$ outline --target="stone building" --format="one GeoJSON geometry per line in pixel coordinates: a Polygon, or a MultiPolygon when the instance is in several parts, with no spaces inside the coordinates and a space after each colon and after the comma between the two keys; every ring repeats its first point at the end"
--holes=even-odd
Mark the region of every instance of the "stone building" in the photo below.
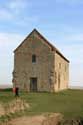
{"type": "Polygon", "coordinates": [[[35,29],[34,29],[15,50],[14,53],[14,62],[13,79],[13,84],[14,86],[18,86],[21,89],[27,91],[43,91],[52,92],[56,92],[60,90],[66,89],[68,88],[69,76],[69,61],[62,55],[60,51],[49,42],[35,29]]]}

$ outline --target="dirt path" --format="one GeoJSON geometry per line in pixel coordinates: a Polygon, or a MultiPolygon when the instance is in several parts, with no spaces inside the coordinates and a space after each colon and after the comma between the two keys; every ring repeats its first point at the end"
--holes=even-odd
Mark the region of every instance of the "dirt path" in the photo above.
{"type": "Polygon", "coordinates": [[[18,118],[12,120],[7,124],[16,125],[41,125],[43,120],[45,120],[45,117],[41,115],[39,116],[27,116],[29,117],[26,116],[18,118]]]}

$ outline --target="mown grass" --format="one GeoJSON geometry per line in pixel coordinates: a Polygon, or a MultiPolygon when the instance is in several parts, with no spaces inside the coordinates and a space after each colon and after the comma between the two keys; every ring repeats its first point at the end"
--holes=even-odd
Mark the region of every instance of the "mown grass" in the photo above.
{"type": "MultiPolygon", "coordinates": [[[[25,100],[31,105],[31,109],[29,111],[25,111],[25,114],[30,114],[28,115],[35,114],[40,114],[46,112],[55,112],[62,113],[65,117],[72,118],[70,117],[75,118],[81,118],[79,117],[83,118],[83,90],[66,90],[61,92],[55,93],[32,93],[20,92],[20,98],[24,99],[25,100]]],[[[15,98],[12,92],[13,91],[1,91],[0,94],[0,102],[7,103],[11,101],[15,98]]]]}

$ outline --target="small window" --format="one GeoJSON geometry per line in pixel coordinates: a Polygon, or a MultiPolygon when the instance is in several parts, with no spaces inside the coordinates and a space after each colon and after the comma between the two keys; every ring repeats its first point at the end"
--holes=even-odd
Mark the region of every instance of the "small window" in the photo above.
{"type": "Polygon", "coordinates": [[[59,63],[59,67],[61,70],[61,63],[59,63]]]}
{"type": "Polygon", "coordinates": [[[32,55],[32,63],[36,63],[36,55],[32,55]]]}
{"type": "Polygon", "coordinates": [[[65,64],[65,73],[67,68],[65,64]]]}

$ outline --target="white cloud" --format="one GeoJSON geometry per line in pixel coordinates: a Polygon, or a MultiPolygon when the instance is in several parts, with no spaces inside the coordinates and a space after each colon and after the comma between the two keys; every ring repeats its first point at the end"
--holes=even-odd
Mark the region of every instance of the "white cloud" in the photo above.
{"type": "Polygon", "coordinates": [[[0,19],[11,19],[16,18],[20,15],[18,14],[22,14],[23,9],[24,9],[28,6],[28,2],[24,0],[16,0],[12,1],[12,0],[6,4],[5,7],[1,7],[0,10],[0,19]]]}
{"type": "Polygon", "coordinates": [[[27,2],[24,1],[26,0],[13,0],[15,1],[11,1],[8,5],[10,9],[25,9],[23,8],[27,7],[27,2]]]}
{"type": "Polygon", "coordinates": [[[9,54],[13,52],[13,51],[20,43],[23,39],[23,35],[15,34],[9,33],[11,34],[7,33],[0,33],[0,54],[3,54],[5,50],[6,51],[8,52],[4,54],[10,53],[9,54]]]}
{"type": "Polygon", "coordinates": [[[20,40],[22,40],[23,36],[18,34],[10,33],[0,33],[0,44],[2,44],[2,42],[6,43],[10,43],[16,41],[16,42],[20,40]]]}
{"type": "Polygon", "coordinates": [[[0,80],[0,84],[3,84],[1,85],[6,84],[11,84],[12,82],[11,83],[12,79],[12,75],[13,67],[14,60],[13,57],[14,59],[13,52],[18,46],[22,41],[24,37],[24,36],[20,34],[6,33],[0,33],[0,59],[1,57],[0,64],[0,70],[1,68],[0,73],[0,77],[1,75],[0,80]]]}
{"type": "Polygon", "coordinates": [[[14,11],[15,14],[18,14],[22,12],[24,8],[25,10],[27,6],[27,8],[31,5],[27,2],[29,1],[23,0],[13,0],[15,1],[10,1],[12,2],[8,3],[7,7],[12,10],[10,11],[14,11]]]}
{"type": "Polygon", "coordinates": [[[83,44],[83,33],[78,33],[78,34],[73,32],[67,33],[65,32],[67,31],[63,32],[63,34],[61,36],[57,37],[56,41],[58,41],[61,45],[61,43],[64,44],[62,43],[68,44],[72,44],[70,45],[74,44],[75,46],[75,43],[79,44],[83,44]]]}
{"type": "Polygon", "coordinates": [[[83,41],[83,34],[69,34],[71,35],[66,35],[65,38],[66,40],[71,41],[83,41]]]}
{"type": "Polygon", "coordinates": [[[30,11],[29,11],[31,4],[27,1],[29,0],[13,0],[15,1],[12,0],[8,2],[5,6],[5,7],[0,8],[0,20],[3,21],[8,21],[15,24],[15,25],[26,26],[37,22],[39,19],[38,17],[33,15],[34,16],[30,16],[30,11]],[[27,11],[27,16],[25,16],[25,15],[27,11]]]}
{"type": "Polygon", "coordinates": [[[6,9],[0,9],[0,20],[6,20],[4,19],[9,20],[13,18],[13,17],[11,13],[6,9]]]}
{"type": "Polygon", "coordinates": [[[83,51],[82,44],[81,45],[79,44],[80,45],[76,44],[70,45],[72,44],[68,45],[70,44],[66,45],[63,44],[63,45],[60,46],[59,44],[59,47],[63,53],[69,57],[71,61],[75,63],[75,62],[78,63],[82,63],[83,62],[82,57],[83,59],[83,53],[82,55],[83,51]],[[79,59],[78,60],[78,58],[79,58],[79,59]]]}

